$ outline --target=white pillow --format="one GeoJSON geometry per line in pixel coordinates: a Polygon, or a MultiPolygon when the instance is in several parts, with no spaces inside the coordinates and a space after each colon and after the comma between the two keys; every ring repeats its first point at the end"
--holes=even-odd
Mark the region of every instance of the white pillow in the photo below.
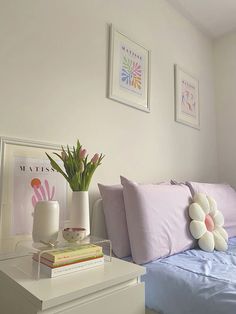
{"type": "Polygon", "coordinates": [[[190,224],[190,231],[193,237],[198,240],[198,244],[201,249],[208,252],[212,252],[214,249],[221,251],[226,251],[228,247],[227,243],[228,239],[228,235],[223,227],[224,223],[224,218],[221,212],[217,209],[217,205],[215,200],[209,196],[208,196],[203,193],[196,193],[193,198],[194,202],[189,206],[189,215],[192,220],[190,224]]]}

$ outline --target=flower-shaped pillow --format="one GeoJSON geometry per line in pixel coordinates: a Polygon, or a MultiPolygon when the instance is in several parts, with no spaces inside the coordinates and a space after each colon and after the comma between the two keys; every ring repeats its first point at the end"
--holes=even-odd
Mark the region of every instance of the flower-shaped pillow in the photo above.
{"type": "Polygon", "coordinates": [[[228,247],[227,243],[228,237],[227,233],[223,227],[224,223],[224,218],[221,212],[217,208],[216,201],[212,198],[202,193],[197,193],[193,199],[194,203],[191,204],[189,208],[189,215],[192,220],[190,224],[190,231],[193,237],[198,240],[198,244],[201,249],[208,252],[211,252],[215,249],[221,251],[226,251],[228,247]]]}

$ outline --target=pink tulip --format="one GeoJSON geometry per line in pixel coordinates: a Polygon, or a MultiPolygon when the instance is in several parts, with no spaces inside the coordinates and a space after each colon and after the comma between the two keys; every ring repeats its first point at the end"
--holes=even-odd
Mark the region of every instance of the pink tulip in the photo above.
{"type": "Polygon", "coordinates": [[[80,149],[79,155],[80,159],[84,159],[87,153],[87,150],[86,149],[82,149],[81,151],[80,149]]]}
{"type": "Polygon", "coordinates": [[[99,155],[100,154],[96,153],[91,160],[91,162],[95,164],[99,159],[99,155]]]}

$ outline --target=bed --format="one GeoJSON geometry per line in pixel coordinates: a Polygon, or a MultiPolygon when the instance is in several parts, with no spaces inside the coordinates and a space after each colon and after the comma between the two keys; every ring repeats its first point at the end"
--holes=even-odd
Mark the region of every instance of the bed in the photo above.
{"type": "MultiPolygon", "coordinates": [[[[146,314],[154,313],[163,314],[197,314],[201,313],[214,314],[236,314],[236,237],[229,238],[229,247],[227,252],[222,252],[214,251],[214,253],[205,252],[198,249],[189,249],[179,253],[144,264],[146,268],[146,273],[142,279],[145,283],[146,314]]],[[[97,236],[103,237],[107,237],[107,233],[102,200],[100,199],[94,204],[92,216],[92,233],[97,236]]],[[[132,261],[132,257],[125,257],[126,260],[132,261]]]]}
{"type": "Polygon", "coordinates": [[[146,299],[146,306],[162,313],[169,314],[173,313],[178,314],[197,314],[201,313],[214,314],[236,314],[236,237],[229,239],[229,248],[227,252],[219,252],[209,253],[196,249],[186,251],[145,265],[147,273],[143,278],[145,283],[146,299]]]}

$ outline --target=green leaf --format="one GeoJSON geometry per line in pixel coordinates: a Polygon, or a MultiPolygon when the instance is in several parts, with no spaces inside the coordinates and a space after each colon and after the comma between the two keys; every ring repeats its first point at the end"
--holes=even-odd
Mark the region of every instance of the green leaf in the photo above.
{"type": "Polygon", "coordinates": [[[64,162],[64,161],[60,154],[59,154],[55,152],[52,154],[54,154],[58,157],[64,162]]]}
{"type": "Polygon", "coordinates": [[[69,178],[68,177],[61,168],[55,161],[53,158],[51,158],[46,152],[46,154],[50,161],[52,167],[57,171],[63,175],[68,182],[69,180],[69,178]]]}

